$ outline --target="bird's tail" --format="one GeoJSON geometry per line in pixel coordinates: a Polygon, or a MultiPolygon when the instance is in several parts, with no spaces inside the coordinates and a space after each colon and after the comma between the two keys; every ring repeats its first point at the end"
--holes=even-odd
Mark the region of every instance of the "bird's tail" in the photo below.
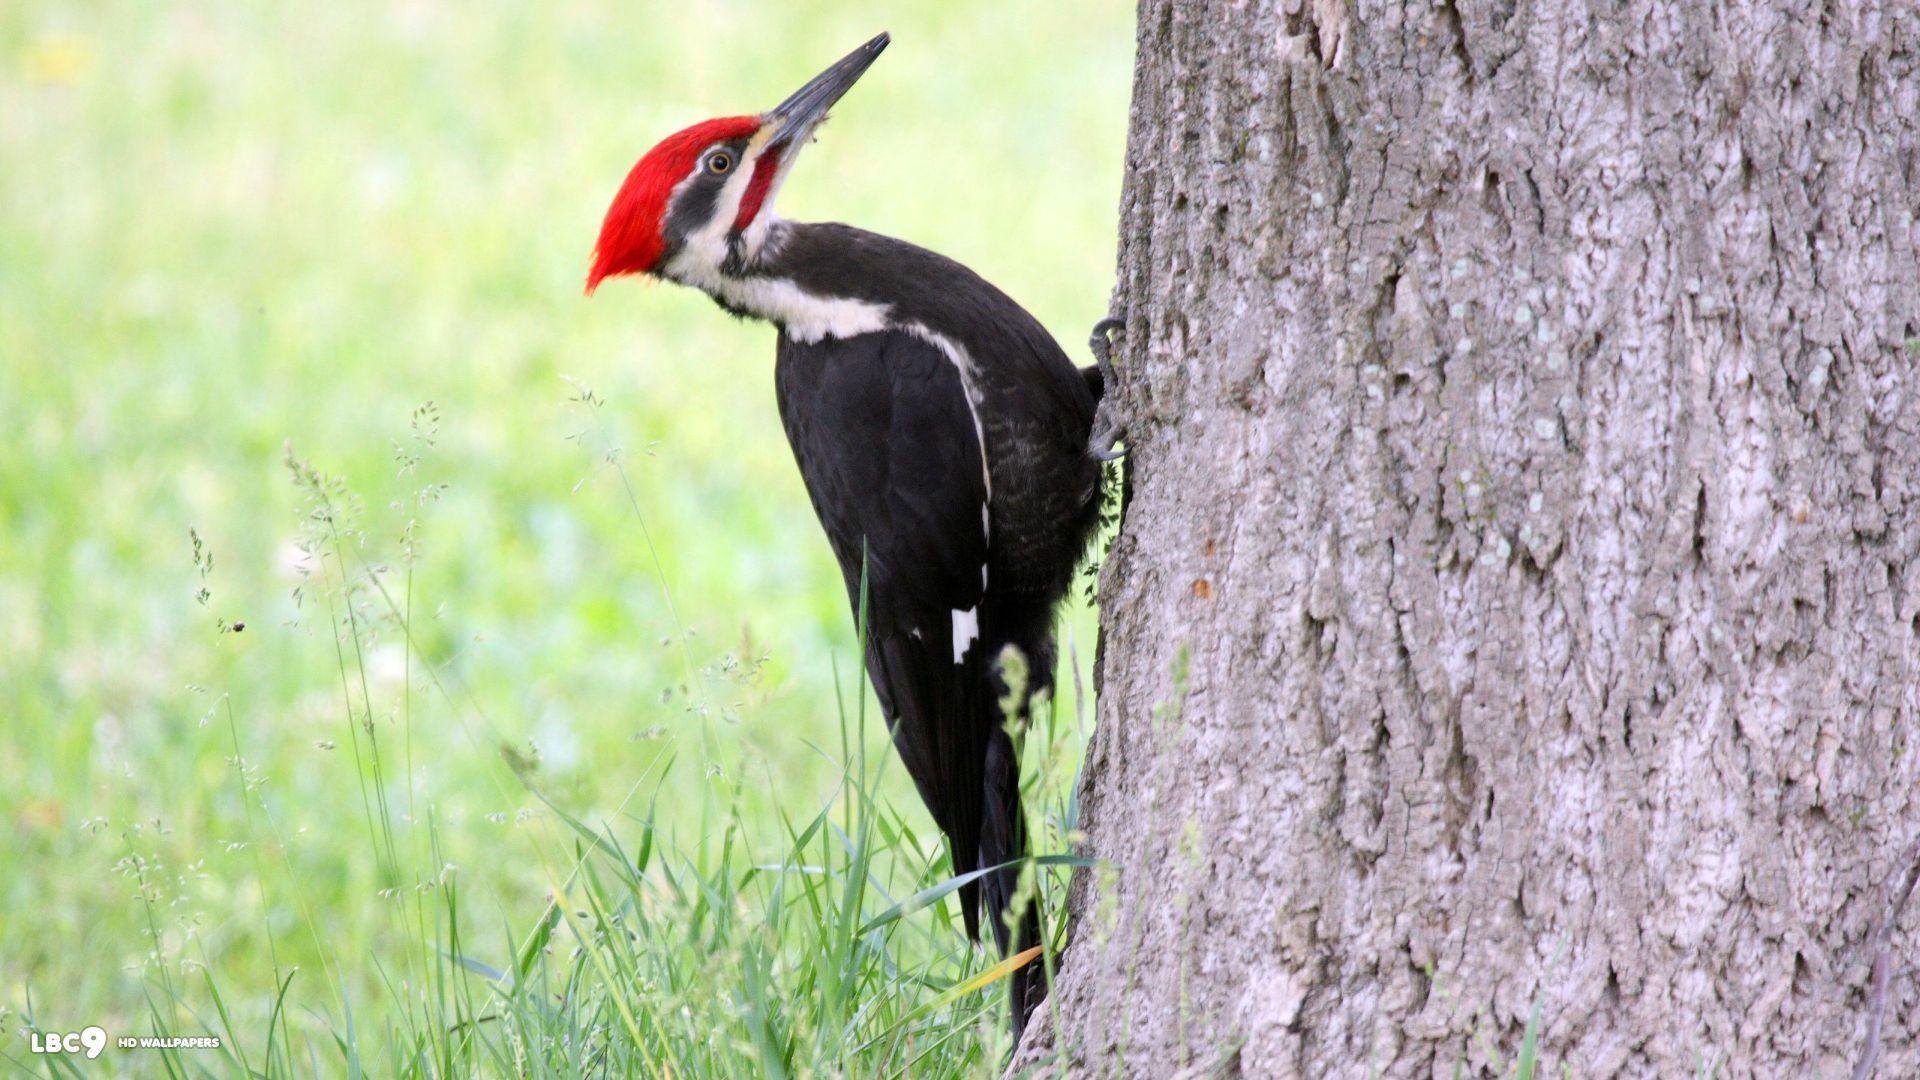
{"type": "MultiPolygon", "coordinates": [[[[982,607],[979,636],[957,666],[929,663],[929,655],[944,655],[945,641],[929,644],[905,634],[876,640],[870,660],[875,679],[901,711],[894,730],[895,744],[924,801],[949,840],[956,874],[990,871],[960,887],[958,898],[968,937],[979,942],[983,921],[1003,956],[1013,956],[1041,943],[1039,904],[1021,882],[1030,845],[1020,789],[1020,742],[1033,696],[1050,687],[1054,658],[1050,608],[1029,601],[1001,599],[982,607]]],[[[1037,959],[1019,967],[1009,978],[1015,1039],[1047,989],[1043,966],[1037,959]]]]}
{"type": "MultiPolygon", "coordinates": [[[[1031,852],[1020,787],[1020,746],[1034,696],[1050,689],[1054,658],[1050,609],[1019,604],[1001,604],[992,612],[997,646],[987,655],[987,677],[981,680],[990,697],[986,719],[978,841],[980,868],[994,868],[980,881],[982,911],[1002,956],[1011,957],[1041,944],[1040,915],[1034,876],[1023,862],[1031,852]]],[[[1037,958],[1016,969],[1008,979],[1016,1044],[1030,1014],[1047,993],[1044,964],[1037,958]]]]}
{"type": "MultiPolygon", "coordinates": [[[[1033,878],[1028,877],[1028,894],[1021,893],[1022,865],[1016,865],[1029,854],[1025,816],[1021,802],[1018,747],[1004,726],[990,734],[985,762],[979,861],[983,867],[999,867],[983,878],[984,911],[1002,956],[1014,956],[1040,943],[1039,904],[1031,894],[1033,878]]],[[[1009,982],[1014,1039],[1017,1045],[1029,1015],[1046,994],[1045,967],[1037,958],[1012,972],[1009,982]]]]}

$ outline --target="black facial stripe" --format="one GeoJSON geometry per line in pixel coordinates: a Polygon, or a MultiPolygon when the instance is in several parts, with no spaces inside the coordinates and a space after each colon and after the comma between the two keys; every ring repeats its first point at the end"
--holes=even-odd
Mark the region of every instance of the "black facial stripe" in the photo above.
{"type": "Polygon", "coordinates": [[[707,149],[697,159],[691,179],[685,182],[670,205],[663,232],[669,251],[677,251],[689,235],[697,231],[713,218],[722,189],[733,178],[747,143],[747,139],[738,139],[707,149]],[[706,159],[716,149],[723,149],[731,154],[736,164],[733,169],[723,174],[713,174],[706,169],[706,159]]]}
{"type": "Polygon", "coordinates": [[[730,232],[728,238],[728,247],[727,254],[720,267],[721,273],[729,277],[740,277],[745,270],[746,245],[743,235],[737,232],[730,232]]]}

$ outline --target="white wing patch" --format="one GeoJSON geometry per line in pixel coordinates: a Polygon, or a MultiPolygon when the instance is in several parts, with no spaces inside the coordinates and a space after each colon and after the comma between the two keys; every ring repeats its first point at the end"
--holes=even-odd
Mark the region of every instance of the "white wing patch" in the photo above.
{"type": "MultiPolygon", "coordinates": [[[[889,306],[872,301],[816,296],[787,279],[727,276],[718,269],[726,254],[722,230],[711,227],[692,237],[666,267],[667,277],[700,289],[754,315],[780,323],[790,339],[807,345],[829,338],[847,338],[888,329],[889,306]]],[[[903,328],[938,348],[957,370],[975,431],[985,498],[981,506],[983,543],[991,543],[991,477],[980,410],[982,397],[975,384],[975,368],[969,355],[953,340],[916,323],[903,328]]],[[[960,665],[978,636],[978,607],[952,611],[954,663],[960,665]]],[[[736,204],[740,195],[730,183],[721,201],[736,204]]],[[[988,566],[984,560],[981,566],[982,589],[988,586],[988,566]]],[[[730,214],[716,214],[715,221],[732,220],[730,214]]]]}
{"type": "Polygon", "coordinates": [[[954,654],[953,662],[957,665],[963,663],[966,654],[978,636],[978,606],[966,610],[954,609],[952,613],[952,631],[954,654]]]}
{"type": "MultiPolygon", "coordinates": [[[[990,503],[991,493],[991,477],[980,410],[982,396],[975,384],[975,368],[970,356],[953,340],[922,325],[915,323],[903,327],[909,332],[932,344],[942,352],[955,367],[960,379],[975,431],[980,454],[983,486],[990,503]]],[[[983,505],[983,531],[990,533],[990,529],[987,506],[983,505]]]]}
{"type": "MultiPolygon", "coordinates": [[[[905,325],[906,330],[938,348],[954,366],[962,384],[964,395],[974,427],[979,451],[983,490],[987,497],[981,504],[983,546],[991,547],[991,495],[992,481],[980,408],[983,398],[975,383],[976,370],[971,357],[953,340],[918,323],[905,325]]],[[[977,608],[965,611],[953,610],[954,663],[960,664],[972,642],[978,638],[977,608]]],[[[980,568],[983,593],[988,586],[988,564],[983,560],[980,568]]]]}
{"type": "MultiPolygon", "coordinates": [[[[990,500],[982,503],[981,512],[983,531],[983,540],[990,544],[991,529],[990,520],[990,500]]],[[[983,592],[988,588],[988,563],[983,560],[981,567],[981,581],[983,592]]],[[[985,468],[983,459],[983,473],[985,468]]]]}

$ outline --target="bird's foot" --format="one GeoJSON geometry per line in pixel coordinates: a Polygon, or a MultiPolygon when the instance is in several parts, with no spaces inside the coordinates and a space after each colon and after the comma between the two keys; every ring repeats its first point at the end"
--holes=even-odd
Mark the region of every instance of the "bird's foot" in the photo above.
{"type": "Polygon", "coordinates": [[[1126,455],[1126,449],[1113,449],[1114,445],[1125,439],[1125,426],[1119,417],[1115,401],[1117,390],[1117,378],[1111,362],[1112,334],[1125,334],[1126,320],[1123,315],[1110,315],[1096,323],[1089,340],[1089,348],[1095,358],[1102,380],[1102,391],[1090,432],[1088,447],[1089,455],[1102,462],[1113,461],[1126,455]]]}

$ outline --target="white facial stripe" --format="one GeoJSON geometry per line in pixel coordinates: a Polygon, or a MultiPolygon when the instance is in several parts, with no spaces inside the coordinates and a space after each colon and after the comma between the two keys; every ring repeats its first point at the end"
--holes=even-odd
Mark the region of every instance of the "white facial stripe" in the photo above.
{"type": "MultiPolygon", "coordinates": [[[[721,189],[709,219],[683,240],[681,248],[673,261],[677,263],[689,256],[713,267],[716,272],[727,256],[727,237],[751,178],[751,163],[756,153],[750,146],[744,159],[736,165],[721,189]]],[[[703,173],[709,148],[698,159],[689,175],[676,186],[673,197],[677,201],[682,188],[703,173]]]]}
{"type": "MultiPolygon", "coordinates": [[[[771,130],[763,130],[749,141],[717,197],[710,217],[697,230],[683,238],[680,249],[672,261],[684,267],[696,262],[712,267],[716,273],[728,258],[733,227],[759,161],[772,138],[771,130]]],[[[776,219],[773,208],[779,190],[796,156],[794,145],[789,142],[757,212],[742,235],[748,260],[758,256],[776,219]]],[[[703,174],[708,156],[715,147],[711,145],[702,152],[689,174],[676,185],[669,204],[677,201],[685,186],[703,174]]],[[[687,278],[677,278],[691,284],[687,278]]]]}

